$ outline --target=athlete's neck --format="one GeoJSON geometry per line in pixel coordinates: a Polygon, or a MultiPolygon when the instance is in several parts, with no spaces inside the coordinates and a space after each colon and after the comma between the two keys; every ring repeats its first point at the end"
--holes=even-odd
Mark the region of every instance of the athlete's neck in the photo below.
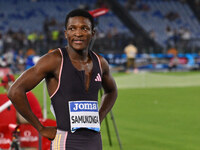
{"type": "Polygon", "coordinates": [[[80,50],[76,50],[72,48],[69,46],[67,46],[66,49],[70,58],[71,58],[71,60],[75,61],[86,62],[88,59],[88,49],[80,50]]]}

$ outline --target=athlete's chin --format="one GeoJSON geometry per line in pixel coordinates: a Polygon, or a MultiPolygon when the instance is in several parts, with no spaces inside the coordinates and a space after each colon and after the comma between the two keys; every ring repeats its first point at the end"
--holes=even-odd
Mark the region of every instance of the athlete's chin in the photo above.
{"type": "Polygon", "coordinates": [[[87,49],[87,47],[85,46],[73,46],[72,48],[77,51],[81,51],[87,49]]]}

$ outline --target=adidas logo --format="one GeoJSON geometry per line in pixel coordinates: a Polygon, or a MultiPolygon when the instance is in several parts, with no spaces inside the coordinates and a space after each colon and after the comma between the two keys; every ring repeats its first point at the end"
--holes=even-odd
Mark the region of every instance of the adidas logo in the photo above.
{"type": "Polygon", "coordinates": [[[101,77],[99,73],[98,73],[95,79],[96,82],[101,82],[101,77]]]}

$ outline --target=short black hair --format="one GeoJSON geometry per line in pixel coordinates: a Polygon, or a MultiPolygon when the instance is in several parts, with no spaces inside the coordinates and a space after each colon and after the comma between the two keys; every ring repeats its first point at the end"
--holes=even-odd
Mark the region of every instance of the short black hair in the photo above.
{"type": "Polygon", "coordinates": [[[79,16],[84,17],[89,19],[91,23],[91,27],[93,31],[94,27],[94,19],[91,14],[87,11],[82,9],[74,9],[76,10],[72,10],[71,13],[70,11],[66,17],[65,22],[65,29],[66,29],[69,18],[79,16]]]}

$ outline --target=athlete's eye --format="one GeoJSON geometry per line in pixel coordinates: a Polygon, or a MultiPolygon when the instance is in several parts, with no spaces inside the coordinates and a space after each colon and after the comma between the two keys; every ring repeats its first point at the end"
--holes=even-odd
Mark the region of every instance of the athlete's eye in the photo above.
{"type": "Polygon", "coordinates": [[[74,31],[76,29],[73,27],[69,27],[68,30],[74,31]]]}
{"type": "Polygon", "coordinates": [[[87,27],[83,27],[82,30],[86,31],[91,30],[87,27]]]}

